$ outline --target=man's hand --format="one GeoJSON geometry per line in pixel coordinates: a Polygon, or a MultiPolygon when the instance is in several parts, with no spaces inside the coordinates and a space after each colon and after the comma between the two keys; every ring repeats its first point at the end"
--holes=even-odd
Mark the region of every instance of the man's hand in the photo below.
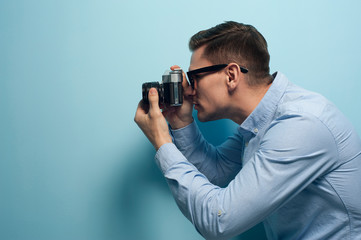
{"type": "Polygon", "coordinates": [[[134,120],[155,148],[157,151],[164,143],[171,143],[172,139],[169,133],[168,126],[166,121],[159,107],[158,102],[159,97],[156,88],[151,88],[148,96],[149,102],[149,106],[144,104],[141,100],[138,106],[134,120]]]}
{"type": "MultiPolygon", "coordinates": [[[[183,80],[182,84],[183,90],[183,102],[182,106],[178,107],[170,107],[164,110],[163,114],[172,128],[173,129],[177,129],[182,128],[188,125],[193,122],[192,112],[193,110],[193,102],[192,95],[193,91],[191,87],[188,83],[185,75],[183,71],[183,80]]],[[[181,67],[175,65],[170,68],[173,70],[181,67]]]]}

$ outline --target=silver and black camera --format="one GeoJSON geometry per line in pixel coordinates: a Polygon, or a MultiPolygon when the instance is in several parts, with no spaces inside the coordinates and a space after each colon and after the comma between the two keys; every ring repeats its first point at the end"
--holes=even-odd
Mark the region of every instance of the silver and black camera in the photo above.
{"type": "Polygon", "coordinates": [[[149,90],[152,88],[156,88],[158,92],[159,96],[159,104],[163,104],[165,106],[178,106],[182,105],[183,101],[183,90],[182,85],[183,77],[181,68],[174,70],[165,72],[162,77],[162,83],[156,82],[147,82],[142,84],[142,93],[143,101],[148,104],[149,103],[148,96],[149,90]]]}

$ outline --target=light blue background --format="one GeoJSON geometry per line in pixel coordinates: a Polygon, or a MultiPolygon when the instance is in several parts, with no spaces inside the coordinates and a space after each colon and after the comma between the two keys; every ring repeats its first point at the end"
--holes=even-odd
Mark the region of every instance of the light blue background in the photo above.
{"type": "MultiPolygon", "coordinates": [[[[9,240],[106,240],[127,239],[164,240],[202,239],[177,208],[164,180],[153,160],[154,150],[133,121],[135,110],[141,95],[141,83],[148,81],[159,81],[165,69],[176,63],[187,70],[191,53],[187,46],[189,38],[199,30],[211,27],[226,20],[233,20],[254,25],[267,39],[271,56],[271,70],[284,72],[291,81],[308,89],[322,93],[339,107],[361,133],[360,93],[361,85],[361,5],[360,1],[217,1],[140,1],[90,0],[86,1],[16,0],[0,0],[0,239],[9,240]]],[[[200,124],[204,134],[214,144],[220,143],[236,126],[226,121],[200,124]]],[[[263,228],[259,226],[234,239],[263,239],[263,228]]]]}

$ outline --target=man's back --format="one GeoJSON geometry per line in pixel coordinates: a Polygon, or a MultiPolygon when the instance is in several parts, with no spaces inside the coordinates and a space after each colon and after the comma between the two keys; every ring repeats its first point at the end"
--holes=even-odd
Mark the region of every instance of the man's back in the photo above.
{"type": "MultiPolygon", "coordinates": [[[[323,174],[316,179],[304,189],[267,218],[265,222],[266,232],[270,239],[283,238],[287,236],[287,239],[361,239],[361,142],[355,131],[351,125],[339,110],[320,95],[309,92],[295,86],[289,83],[278,107],[275,118],[281,118],[293,114],[298,114],[315,119],[325,126],[334,139],[337,154],[333,158],[331,155],[329,161],[333,162],[332,166],[323,174]]],[[[312,144],[322,146],[322,144],[315,139],[312,144]]],[[[310,170],[311,172],[314,164],[310,163],[310,170]]],[[[309,154],[321,154],[323,153],[311,152],[309,154]]]]}

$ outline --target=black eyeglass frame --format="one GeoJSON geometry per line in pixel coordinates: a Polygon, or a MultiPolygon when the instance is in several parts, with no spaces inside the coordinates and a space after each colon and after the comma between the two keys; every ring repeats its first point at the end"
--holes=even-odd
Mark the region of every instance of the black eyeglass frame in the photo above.
{"type": "MultiPolygon", "coordinates": [[[[206,67],[197,69],[190,71],[187,72],[187,75],[189,82],[193,89],[194,89],[194,76],[200,73],[216,72],[219,71],[228,66],[228,64],[219,64],[215,65],[209,66],[206,67]]],[[[247,73],[248,71],[248,69],[244,67],[239,66],[242,73],[247,73]]]]}

